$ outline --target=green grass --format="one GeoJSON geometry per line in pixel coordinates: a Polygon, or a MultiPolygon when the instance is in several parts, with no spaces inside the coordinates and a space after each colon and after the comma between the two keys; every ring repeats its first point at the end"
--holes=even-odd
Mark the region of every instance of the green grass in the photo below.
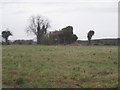
{"type": "Polygon", "coordinates": [[[2,76],[2,82],[3,88],[116,88],[118,83],[118,64],[117,55],[118,51],[117,50],[117,46],[68,46],[70,45],[64,46],[50,46],[30,45],[11,45],[7,46],[3,46],[2,51],[3,49],[2,56],[2,71],[3,69],[2,76]]]}

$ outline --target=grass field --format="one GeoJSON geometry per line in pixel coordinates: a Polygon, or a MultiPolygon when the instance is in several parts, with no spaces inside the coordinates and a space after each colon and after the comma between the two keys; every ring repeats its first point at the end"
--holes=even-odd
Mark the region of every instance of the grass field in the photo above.
{"type": "Polygon", "coordinates": [[[108,88],[116,88],[118,83],[118,62],[117,58],[118,58],[117,54],[118,54],[117,46],[68,46],[70,45],[62,46],[48,46],[28,45],[10,45],[8,46],[3,46],[2,50],[2,71],[3,69],[2,76],[3,81],[2,79],[2,84],[3,88],[108,88]]]}

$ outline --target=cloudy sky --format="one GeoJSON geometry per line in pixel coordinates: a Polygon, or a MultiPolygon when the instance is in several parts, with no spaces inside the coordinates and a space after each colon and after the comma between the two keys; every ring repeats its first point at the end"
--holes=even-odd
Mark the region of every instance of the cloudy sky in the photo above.
{"type": "Polygon", "coordinates": [[[86,37],[89,30],[94,30],[95,32],[95,36],[94,34],[93,39],[108,38],[114,38],[118,37],[118,0],[2,0],[4,1],[0,1],[0,31],[6,30],[8,28],[13,34],[13,36],[9,38],[10,40],[21,39],[35,39],[35,36],[33,35],[28,35],[25,30],[28,25],[29,21],[29,17],[35,15],[42,15],[49,18],[51,26],[52,27],[48,29],[49,31],[58,30],[63,28],[69,25],[73,26],[74,30],[74,32],[78,37],[79,40],[87,40],[87,37],[86,37]]]}

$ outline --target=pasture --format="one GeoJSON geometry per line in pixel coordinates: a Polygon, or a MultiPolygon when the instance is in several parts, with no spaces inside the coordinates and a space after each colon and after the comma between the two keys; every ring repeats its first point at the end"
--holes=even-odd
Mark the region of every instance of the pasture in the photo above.
{"type": "Polygon", "coordinates": [[[2,87],[5,88],[116,88],[118,83],[118,58],[117,53],[118,55],[118,50],[117,46],[72,46],[68,45],[64,46],[52,46],[32,45],[9,45],[7,46],[3,46],[2,49],[2,87]]]}

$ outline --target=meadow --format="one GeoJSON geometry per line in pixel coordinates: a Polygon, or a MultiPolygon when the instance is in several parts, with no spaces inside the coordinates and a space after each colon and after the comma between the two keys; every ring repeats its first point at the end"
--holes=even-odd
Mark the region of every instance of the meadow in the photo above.
{"type": "Polygon", "coordinates": [[[117,53],[118,55],[118,50],[117,46],[75,46],[69,45],[61,46],[63,45],[53,46],[32,45],[6,45],[2,47],[2,87],[5,88],[116,88],[118,83],[118,58],[117,53]]]}

